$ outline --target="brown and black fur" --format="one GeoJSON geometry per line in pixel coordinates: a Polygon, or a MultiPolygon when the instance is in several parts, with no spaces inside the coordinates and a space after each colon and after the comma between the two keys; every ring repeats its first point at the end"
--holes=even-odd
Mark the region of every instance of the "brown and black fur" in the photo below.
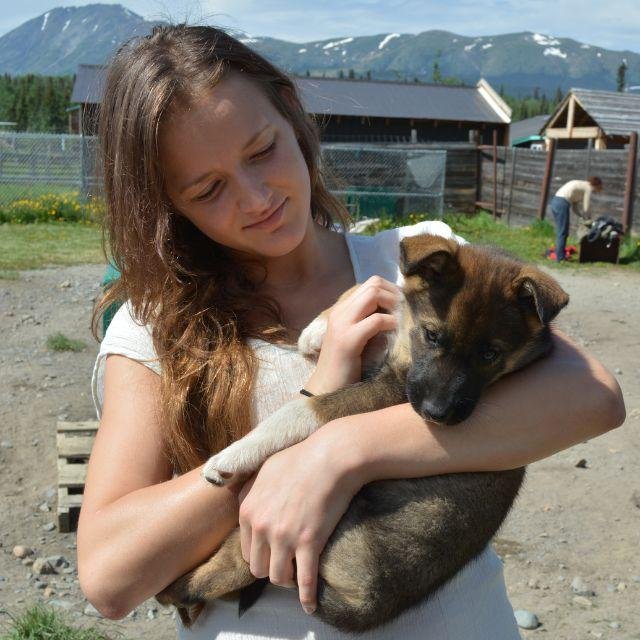
{"type": "MultiPolygon", "coordinates": [[[[401,266],[405,279],[400,327],[380,368],[367,380],[329,394],[308,399],[321,424],[342,416],[366,412],[409,401],[420,415],[441,425],[437,428],[453,428],[471,414],[487,385],[547,354],[551,348],[549,323],[568,302],[568,296],[551,277],[498,251],[465,245],[437,236],[427,235],[404,239],[401,245],[401,266]]],[[[320,561],[317,616],[344,631],[359,632],[383,625],[413,605],[430,596],[484,549],[506,518],[523,480],[524,467],[510,471],[450,474],[417,479],[380,481],[364,486],[355,497],[325,547],[320,561]]],[[[241,557],[238,535],[231,537],[219,551],[235,559],[223,562],[232,569],[225,573],[216,557],[174,583],[158,597],[163,602],[181,603],[181,615],[187,624],[193,619],[188,608],[247,585],[253,579],[241,557]]]]}

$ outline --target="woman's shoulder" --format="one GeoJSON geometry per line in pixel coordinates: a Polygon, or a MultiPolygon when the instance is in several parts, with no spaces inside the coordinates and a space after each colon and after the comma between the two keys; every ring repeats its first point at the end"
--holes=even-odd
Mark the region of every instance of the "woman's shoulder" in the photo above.
{"type": "Polygon", "coordinates": [[[355,278],[358,283],[362,282],[372,275],[379,275],[390,281],[400,284],[402,279],[399,269],[399,243],[403,238],[425,234],[437,235],[455,240],[461,244],[467,243],[464,239],[456,235],[449,225],[439,220],[427,220],[410,225],[385,230],[371,236],[352,234],[347,234],[347,241],[354,269],[355,278]]]}

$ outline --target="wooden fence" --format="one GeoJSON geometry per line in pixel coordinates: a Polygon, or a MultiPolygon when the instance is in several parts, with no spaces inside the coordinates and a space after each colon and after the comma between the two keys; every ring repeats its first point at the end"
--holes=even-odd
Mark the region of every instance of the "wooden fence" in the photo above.
{"type": "MultiPolygon", "coordinates": [[[[603,191],[592,196],[591,218],[595,218],[601,215],[613,216],[618,222],[622,219],[629,154],[627,150],[597,150],[588,149],[578,150],[556,149],[549,191],[549,200],[561,185],[572,179],[585,179],[589,176],[599,176],[603,182],[603,191]]],[[[546,151],[533,151],[528,149],[509,147],[497,147],[497,207],[502,219],[509,224],[527,224],[538,217],[547,155],[546,151]]],[[[488,146],[479,150],[480,161],[478,200],[488,203],[493,203],[494,182],[493,151],[488,146]]],[[[634,202],[632,228],[635,233],[640,232],[640,197],[636,188],[633,195],[634,202]]],[[[547,203],[546,216],[553,222],[550,209],[547,203]]],[[[572,216],[572,225],[577,224],[576,216],[572,216]]],[[[636,175],[639,169],[640,162],[636,160],[636,175]]]]}

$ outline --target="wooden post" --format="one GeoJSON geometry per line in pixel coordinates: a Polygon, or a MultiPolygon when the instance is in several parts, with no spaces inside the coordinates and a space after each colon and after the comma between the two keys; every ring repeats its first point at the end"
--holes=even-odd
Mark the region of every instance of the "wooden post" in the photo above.
{"type": "Polygon", "coordinates": [[[541,199],[538,214],[538,219],[543,220],[545,217],[550,185],[554,162],[556,143],[556,139],[550,138],[548,147],[545,170],[542,186],[541,199]]]}
{"type": "Polygon", "coordinates": [[[517,151],[518,147],[512,147],[512,165],[511,170],[509,192],[509,196],[507,212],[507,225],[510,225],[512,202],[513,204],[513,192],[515,175],[516,167],[516,163],[517,151]]]}
{"type": "Polygon", "coordinates": [[[570,98],[568,109],[567,124],[567,134],[569,139],[571,140],[574,126],[575,106],[575,97],[572,95],[570,98]]]}
{"type": "Polygon", "coordinates": [[[493,158],[493,215],[494,221],[497,217],[497,139],[498,133],[495,128],[493,131],[493,140],[492,144],[493,158]]]}
{"type": "Polygon", "coordinates": [[[629,150],[625,188],[625,192],[622,219],[622,223],[624,234],[628,233],[631,228],[632,223],[635,194],[636,171],[637,151],[638,136],[637,132],[630,133],[629,150]]]}

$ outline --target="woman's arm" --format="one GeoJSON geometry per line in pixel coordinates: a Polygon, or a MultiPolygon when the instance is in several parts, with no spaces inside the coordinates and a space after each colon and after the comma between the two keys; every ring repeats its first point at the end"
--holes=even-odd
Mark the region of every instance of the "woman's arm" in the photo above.
{"type": "Polygon", "coordinates": [[[412,477],[458,472],[507,470],[528,464],[621,425],[625,418],[624,402],[617,381],[599,362],[581,349],[562,333],[553,331],[554,349],[549,356],[518,372],[508,375],[487,389],[471,416],[462,423],[452,426],[441,426],[424,422],[408,403],[367,414],[345,417],[324,426],[308,439],[331,451],[352,451],[354,458],[349,465],[363,484],[376,479],[412,477]]]}
{"type": "Polygon", "coordinates": [[[106,363],[104,404],[102,417],[90,460],[78,530],[78,568],[81,587],[85,595],[104,616],[116,619],[121,618],[146,599],[153,596],[178,577],[206,559],[237,523],[238,505],[236,490],[212,487],[201,478],[199,468],[174,479],[163,451],[157,408],[159,404],[159,377],[143,365],[122,356],[109,356],[106,363]]]}
{"type": "Polygon", "coordinates": [[[291,582],[293,575],[292,559],[296,559],[297,577],[301,601],[307,612],[315,609],[318,556],[353,496],[365,484],[376,479],[420,477],[454,472],[500,470],[522,466],[620,425],[625,419],[624,403],[617,383],[604,367],[557,331],[554,335],[555,349],[551,355],[519,372],[506,377],[488,389],[469,419],[456,426],[438,426],[426,422],[407,404],[339,419],[325,425],[304,441],[278,453],[267,460],[245,493],[240,511],[243,554],[255,576],[269,576],[272,582],[285,585],[291,582]]]}

